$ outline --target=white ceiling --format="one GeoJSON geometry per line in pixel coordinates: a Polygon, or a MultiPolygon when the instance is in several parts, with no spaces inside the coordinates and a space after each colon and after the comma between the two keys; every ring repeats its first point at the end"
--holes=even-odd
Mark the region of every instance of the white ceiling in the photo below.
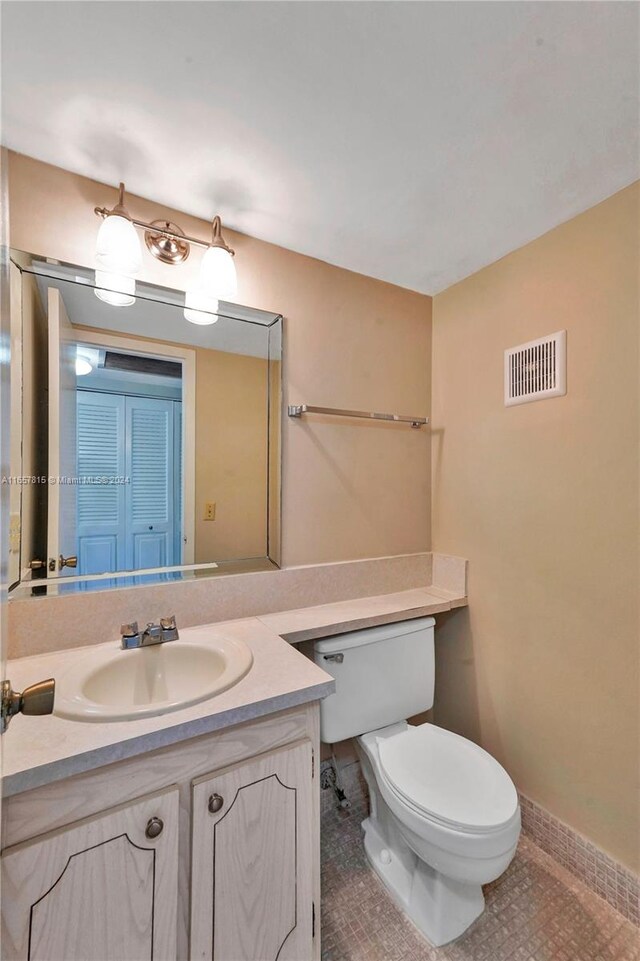
{"type": "Polygon", "coordinates": [[[62,2],[2,3],[3,142],[11,148],[105,182],[125,180],[130,191],[208,219],[218,211],[228,226],[344,267],[427,293],[437,292],[614,193],[638,177],[638,3],[615,2],[113,2],[62,2]]]}

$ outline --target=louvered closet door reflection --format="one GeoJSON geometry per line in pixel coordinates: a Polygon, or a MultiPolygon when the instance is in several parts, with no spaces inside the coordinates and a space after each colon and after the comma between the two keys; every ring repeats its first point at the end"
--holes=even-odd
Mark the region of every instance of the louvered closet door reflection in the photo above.
{"type": "Polygon", "coordinates": [[[129,570],[169,565],[174,563],[174,414],[172,401],[150,398],[127,397],[125,405],[126,427],[126,474],[130,478],[125,490],[127,525],[126,565],[129,570]]]}
{"type": "Polygon", "coordinates": [[[81,390],[77,394],[77,449],[79,484],[77,492],[78,574],[95,574],[123,569],[125,564],[126,525],[125,506],[125,486],[111,481],[125,475],[125,398],[120,395],[81,390]],[[102,483],[100,478],[111,482],[102,483]]]}

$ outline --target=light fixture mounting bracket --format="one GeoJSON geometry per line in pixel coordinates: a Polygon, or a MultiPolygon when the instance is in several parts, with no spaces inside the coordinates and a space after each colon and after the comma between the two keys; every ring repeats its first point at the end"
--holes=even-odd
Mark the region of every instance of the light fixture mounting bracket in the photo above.
{"type": "Polygon", "coordinates": [[[151,254],[163,263],[176,265],[183,262],[188,258],[190,251],[190,245],[186,240],[180,239],[185,237],[184,231],[176,224],[165,220],[155,220],[149,225],[157,230],[146,230],[144,235],[146,245],[151,254]]]}
{"type": "Polygon", "coordinates": [[[224,250],[233,257],[235,255],[235,251],[227,244],[222,236],[222,225],[220,216],[216,215],[213,219],[212,224],[212,234],[211,247],[218,247],[224,250]]]}

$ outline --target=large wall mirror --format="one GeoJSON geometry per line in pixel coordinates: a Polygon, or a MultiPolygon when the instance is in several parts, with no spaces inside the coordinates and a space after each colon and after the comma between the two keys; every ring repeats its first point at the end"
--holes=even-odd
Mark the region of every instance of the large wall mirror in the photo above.
{"type": "Polygon", "coordinates": [[[280,459],[282,316],[221,302],[213,323],[192,323],[185,317],[183,294],[141,283],[129,304],[112,303],[119,297],[95,287],[93,271],[13,251],[11,266],[11,476],[2,480],[10,485],[10,581],[17,596],[97,589],[274,567],[280,562],[280,459]]]}

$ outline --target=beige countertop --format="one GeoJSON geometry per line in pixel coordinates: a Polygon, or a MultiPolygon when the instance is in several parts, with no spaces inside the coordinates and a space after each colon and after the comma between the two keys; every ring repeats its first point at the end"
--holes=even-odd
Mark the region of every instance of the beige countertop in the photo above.
{"type": "MultiPolygon", "coordinates": [[[[291,645],[304,641],[435,614],[468,604],[464,592],[431,586],[208,625],[212,632],[243,640],[251,649],[255,660],[249,673],[234,687],[198,704],[158,716],[129,721],[89,723],[68,720],[55,716],[14,718],[3,740],[3,794],[7,796],[196,736],[212,732],[325,697],[334,691],[334,680],[291,645]]],[[[90,646],[30,656],[8,661],[8,675],[16,691],[45,678],[58,675],[90,646]]],[[[181,629],[181,638],[188,641],[190,628],[181,629]]]]}
{"type": "Polygon", "coordinates": [[[357,599],[261,616],[260,621],[290,643],[294,644],[323,637],[339,635],[351,631],[432,615],[467,605],[467,599],[464,594],[433,586],[357,599]]]}
{"type": "MultiPolygon", "coordinates": [[[[20,715],[13,720],[3,739],[3,795],[10,796],[82,772],[203,734],[215,731],[325,697],[334,691],[334,679],[255,618],[210,625],[212,633],[242,639],[252,650],[254,662],[248,674],[235,686],[213,697],[183,709],[136,720],[100,723],[72,721],[55,716],[29,717],[20,715]]],[[[17,691],[43,678],[59,676],[69,663],[91,648],[79,648],[12,660],[8,664],[8,676],[17,691]]],[[[188,640],[191,627],[181,631],[181,639],[188,640]]]]}

